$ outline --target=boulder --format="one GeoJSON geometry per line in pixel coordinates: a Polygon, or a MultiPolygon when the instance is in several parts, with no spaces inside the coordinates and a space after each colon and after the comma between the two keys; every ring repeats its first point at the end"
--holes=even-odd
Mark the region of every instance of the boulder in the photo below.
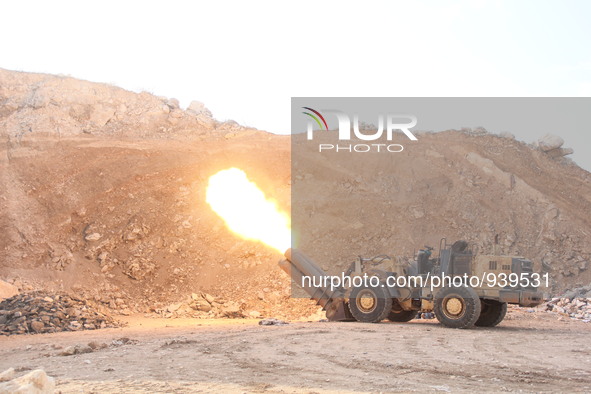
{"type": "Polygon", "coordinates": [[[19,293],[17,287],[4,281],[0,280],[0,301],[4,299],[9,298],[18,294],[19,293]]]}
{"type": "Polygon", "coordinates": [[[574,150],[571,148],[558,148],[547,151],[546,152],[547,155],[554,158],[566,156],[574,153],[574,150]]]}
{"type": "Polygon", "coordinates": [[[14,368],[10,368],[4,371],[5,372],[0,373],[0,382],[10,381],[10,380],[14,379],[15,375],[15,371],[14,368]]]}
{"type": "Polygon", "coordinates": [[[204,115],[208,117],[212,116],[211,112],[206,108],[204,104],[198,101],[192,101],[188,107],[187,108],[187,112],[188,112],[194,115],[204,115]]]}
{"type": "Polygon", "coordinates": [[[20,377],[4,383],[0,383],[0,393],[42,394],[54,393],[55,389],[55,382],[54,378],[48,376],[44,371],[39,369],[30,372],[20,377]]]}
{"type": "Polygon", "coordinates": [[[561,137],[554,135],[548,134],[538,139],[538,145],[540,149],[541,150],[545,152],[551,151],[551,150],[560,148],[564,143],[564,141],[561,137]]]}

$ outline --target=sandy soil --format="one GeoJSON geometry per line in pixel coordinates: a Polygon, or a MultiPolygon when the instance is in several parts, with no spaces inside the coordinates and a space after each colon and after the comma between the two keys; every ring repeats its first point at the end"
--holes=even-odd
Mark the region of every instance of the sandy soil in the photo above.
{"type": "Polygon", "coordinates": [[[571,320],[559,321],[555,315],[513,311],[499,327],[492,329],[455,330],[442,327],[433,320],[416,320],[410,323],[384,323],[378,324],[311,322],[294,322],[286,326],[258,326],[255,320],[235,320],[147,319],[140,317],[127,317],[128,328],[24,336],[0,337],[0,371],[12,367],[20,371],[41,367],[58,381],[57,388],[63,392],[334,392],[407,392],[411,391],[476,392],[524,391],[529,392],[589,392],[591,386],[591,325],[571,320]],[[66,356],[59,355],[66,346],[85,345],[93,341],[109,346],[91,353],[66,356]]]}

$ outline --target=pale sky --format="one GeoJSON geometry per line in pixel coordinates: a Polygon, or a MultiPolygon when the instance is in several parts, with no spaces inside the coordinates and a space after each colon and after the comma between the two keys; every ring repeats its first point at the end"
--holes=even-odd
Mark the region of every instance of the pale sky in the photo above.
{"type": "MultiPolygon", "coordinates": [[[[233,119],[243,124],[278,133],[288,133],[290,126],[290,96],[381,96],[385,97],[474,96],[591,96],[591,1],[499,0],[429,1],[222,1],[8,1],[2,3],[0,67],[13,70],[62,74],[93,81],[110,83],[134,91],[146,90],[157,95],[178,98],[185,107],[193,100],[203,101],[218,120],[233,119]]],[[[573,147],[579,156],[591,157],[591,143],[573,147]]],[[[519,139],[530,142],[541,136],[518,135],[519,139]]],[[[569,147],[569,135],[562,135],[569,147]]]]}

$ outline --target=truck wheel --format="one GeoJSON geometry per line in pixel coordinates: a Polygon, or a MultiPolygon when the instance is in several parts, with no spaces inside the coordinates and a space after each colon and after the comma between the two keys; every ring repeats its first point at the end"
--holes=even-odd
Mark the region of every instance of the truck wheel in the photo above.
{"type": "Polygon", "coordinates": [[[499,324],[504,318],[507,312],[507,303],[494,300],[482,300],[481,313],[475,324],[476,326],[485,327],[493,327],[499,324]]]}
{"type": "Polygon", "coordinates": [[[399,303],[397,301],[393,301],[392,307],[387,317],[387,319],[393,322],[407,322],[415,318],[418,312],[413,310],[407,311],[401,308],[399,303]]]}
{"type": "Polygon", "coordinates": [[[470,287],[460,286],[462,287],[446,287],[441,289],[436,295],[434,310],[437,319],[444,325],[451,328],[459,328],[463,329],[473,327],[480,315],[481,309],[481,303],[479,298],[475,291],[470,287]]]}
{"type": "Polygon", "coordinates": [[[385,287],[354,287],[349,298],[349,309],[354,318],[358,321],[376,323],[386,318],[392,307],[392,300],[385,287]]]}

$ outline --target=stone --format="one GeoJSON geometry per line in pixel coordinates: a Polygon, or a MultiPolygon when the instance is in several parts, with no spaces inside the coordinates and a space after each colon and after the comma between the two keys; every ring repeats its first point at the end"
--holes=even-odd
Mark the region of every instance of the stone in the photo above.
{"type": "Polygon", "coordinates": [[[76,351],[75,347],[73,346],[67,346],[63,351],[58,354],[61,356],[65,356],[74,355],[76,351]]]}
{"type": "Polygon", "coordinates": [[[66,347],[63,351],[58,354],[61,356],[69,356],[79,354],[91,353],[94,349],[90,346],[88,345],[78,345],[74,346],[70,346],[66,347]]]}
{"type": "Polygon", "coordinates": [[[205,293],[204,292],[203,297],[204,299],[211,304],[216,301],[215,297],[209,294],[205,293]]]}
{"type": "Polygon", "coordinates": [[[171,313],[176,311],[180,308],[182,304],[181,303],[177,303],[175,304],[171,304],[166,308],[168,312],[172,312],[171,313]]]}
{"type": "Polygon", "coordinates": [[[0,301],[4,299],[12,297],[18,294],[18,288],[15,286],[4,281],[0,280],[0,301]]]}
{"type": "Polygon", "coordinates": [[[31,329],[35,332],[39,333],[40,332],[45,328],[45,324],[43,322],[39,321],[32,321],[30,324],[31,329]]]}
{"type": "Polygon", "coordinates": [[[201,299],[202,300],[198,300],[192,304],[192,307],[198,311],[207,312],[211,311],[212,309],[211,305],[207,302],[205,300],[201,299]]]}
{"type": "Polygon", "coordinates": [[[47,394],[54,393],[55,389],[55,382],[54,378],[50,377],[42,370],[34,370],[18,378],[16,378],[4,383],[0,383],[0,393],[16,393],[39,394],[47,394]]]}
{"type": "Polygon", "coordinates": [[[92,233],[88,235],[86,235],[85,240],[90,241],[94,241],[98,240],[102,237],[101,234],[97,233],[92,233]]]}
{"type": "Polygon", "coordinates": [[[259,320],[259,325],[267,326],[272,325],[288,325],[289,323],[285,321],[273,318],[268,318],[260,321],[259,320]]]}
{"type": "Polygon", "coordinates": [[[546,152],[547,155],[553,158],[566,156],[574,153],[574,150],[571,148],[555,148],[557,149],[550,150],[546,152]]]}
{"type": "Polygon", "coordinates": [[[112,327],[118,325],[112,318],[95,308],[91,303],[65,293],[61,293],[42,291],[33,291],[19,294],[11,298],[0,302],[0,334],[10,335],[14,334],[67,331],[82,329],[90,329],[108,326],[112,327]]]}
{"type": "Polygon", "coordinates": [[[198,101],[192,101],[188,107],[187,108],[187,112],[188,112],[194,115],[204,115],[208,117],[212,116],[211,112],[204,106],[204,104],[198,101]]]}
{"type": "Polygon", "coordinates": [[[103,349],[108,347],[109,346],[105,343],[100,343],[95,341],[91,341],[93,342],[88,343],[88,347],[89,347],[93,350],[103,349]]]}
{"type": "Polygon", "coordinates": [[[515,135],[509,132],[502,132],[498,135],[503,138],[508,139],[514,140],[515,139],[515,135]]]}
{"type": "Polygon", "coordinates": [[[0,382],[3,382],[8,381],[14,379],[15,375],[15,371],[14,368],[10,368],[4,371],[5,372],[0,373],[0,382]]]}
{"type": "Polygon", "coordinates": [[[180,106],[178,99],[174,98],[171,98],[166,101],[166,105],[171,109],[178,109],[180,106]]]}
{"type": "Polygon", "coordinates": [[[231,318],[239,317],[243,317],[240,306],[236,303],[231,301],[226,303],[225,303],[222,309],[222,312],[223,316],[231,318]]]}
{"type": "Polygon", "coordinates": [[[541,150],[545,152],[551,151],[551,150],[559,148],[564,144],[564,140],[560,137],[555,135],[548,134],[538,139],[538,145],[541,150]]]}

